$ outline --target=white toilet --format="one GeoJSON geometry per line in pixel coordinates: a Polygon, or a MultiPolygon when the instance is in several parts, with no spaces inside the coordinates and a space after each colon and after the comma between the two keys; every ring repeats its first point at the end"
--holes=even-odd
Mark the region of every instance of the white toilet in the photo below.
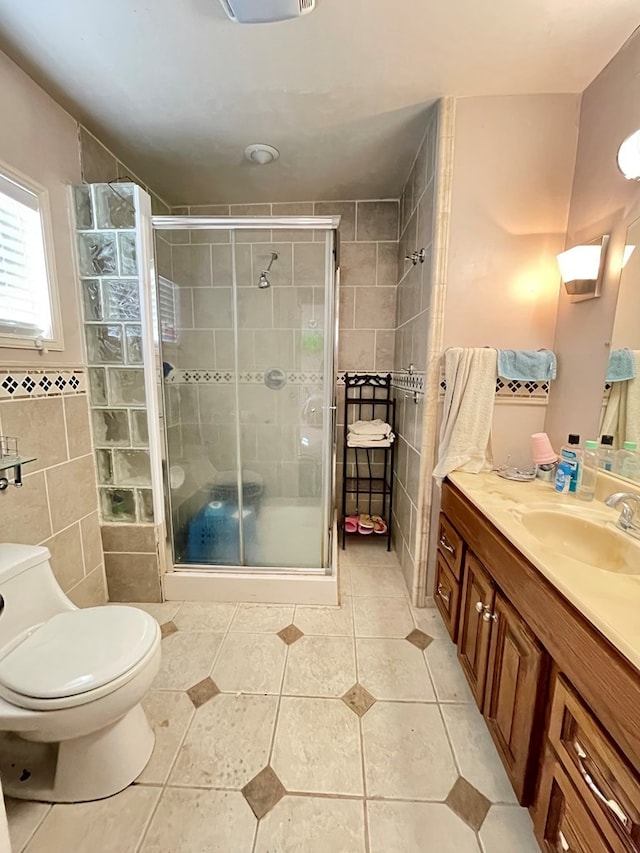
{"type": "Polygon", "coordinates": [[[111,796],[129,785],[148,764],[155,738],[140,704],[160,667],[160,630],[156,621],[144,611],[126,605],[77,609],[61,590],[50,567],[50,552],[44,547],[0,543],[0,772],[4,793],[15,798],[63,803],[87,801],[111,796]]]}

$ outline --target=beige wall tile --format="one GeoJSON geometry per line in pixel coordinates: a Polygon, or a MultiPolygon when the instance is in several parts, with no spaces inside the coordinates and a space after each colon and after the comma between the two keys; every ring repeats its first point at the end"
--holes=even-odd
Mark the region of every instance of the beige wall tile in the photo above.
{"type": "Polygon", "coordinates": [[[51,551],[51,564],[53,572],[64,592],[66,592],[81,581],[85,577],[82,550],[80,525],[77,523],[41,543],[51,551]]]}
{"type": "Polygon", "coordinates": [[[23,486],[19,488],[12,487],[0,493],[0,541],[30,544],[36,544],[51,536],[52,532],[50,522],[44,472],[23,477],[23,486]]]}
{"type": "Polygon", "coordinates": [[[376,284],[379,286],[395,286],[397,283],[397,266],[398,242],[379,242],[377,245],[377,277],[376,284]]]}
{"type": "Polygon", "coordinates": [[[355,305],[355,296],[356,288],[352,287],[346,287],[341,285],[339,295],[339,303],[340,307],[339,320],[340,329],[351,329],[354,327],[355,305]]]}
{"type": "Polygon", "coordinates": [[[101,565],[88,575],[81,582],[68,592],[68,596],[75,605],[82,608],[103,605],[108,601],[107,597],[103,566],[101,565]]]}
{"type": "Polygon", "coordinates": [[[193,328],[194,324],[193,319],[193,289],[185,287],[178,288],[178,327],[182,329],[188,329],[193,328]]]}
{"type": "Polygon", "coordinates": [[[158,563],[156,556],[147,554],[139,554],[105,553],[105,572],[109,597],[109,601],[125,601],[158,602],[162,600],[158,563]]]}
{"type": "Polygon", "coordinates": [[[235,252],[237,286],[250,286],[253,278],[252,271],[251,245],[236,244],[235,249],[230,245],[215,245],[211,247],[213,272],[213,286],[232,287],[233,278],[232,259],[235,252]]]}
{"type": "Polygon", "coordinates": [[[351,243],[343,243],[340,252],[341,284],[345,286],[372,286],[376,285],[377,246],[374,242],[361,244],[351,243]]]}
{"type": "Polygon", "coordinates": [[[237,297],[238,321],[240,326],[246,329],[264,329],[273,327],[272,305],[273,299],[273,288],[261,290],[257,288],[251,290],[247,289],[238,290],[237,297]]]}
{"type": "Polygon", "coordinates": [[[91,435],[89,423],[89,414],[88,399],[85,394],[74,396],[68,395],[63,398],[68,447],[70,458],[75,458],[91,452],[92,448],[91,435]]]}
{"type": "Polygon", "coordinates": [[[83,519],[80,523],[84,556],[85,573],[88,574],[99,565],[103,563],[103,555],[98,515],[97,511],[83,519]]]}
{"type": "Polygon", "coordinates": [[[203,288],[193,288],[194,327],[200,329],[217,329],[232,328],[232,287],[216,287],[207,289],[203,288]]]}
{"type": "Polygon", "coordinates": [[[345,331],[340,335],[339,346],[338,366],[339,370],[360,371],[373,370],[375,366],[375,331],[357,331],[345,331]]]}
{"type": "Polygon", "coordinates": [[[283,369],[291,369],[295,367],[294,356],[294,332],[285,330],[256,330],[254,334],[255,352],[255,359],[254,364],[257,369],[264,369],[272,367],[279,367],[283,369]]]}
{"type": "Polygon", "coordinates": [[[321,216],[339,215],[342,217],[339,232],[342,241],[352,241],[356,239],[355,234],[355,220],[356,202],[316,202],[314,206],[314,215],[321,216]]]}
{"type": "Polygon", "coordinates": [[[355,329],[395,329],[396,323],[396,287],[370,287],[368,288],[355,288],[355,329]]]}
{"type": "MultiPolygon", "coordinates": [[[[293,202],[291,203],[276,203],[272,204],[272,216],[314,216],[314,202],[293,202]]],[[[279,230],[273,232],[275,237],[282,242],[306,242],[313,239],[314,231],[300,230],[279,230]]]]}
{"type": "Polygon", "coordinates": [[[29,473],[63,462],[68,458],[62,397],[47,398],[3,401],[0,405],[0,416],[4,433],[18,438],[21,452],[37,457],[35,462],[29,464],[29,473]]]}
{"type": "Polygon", "coordinates": [[[215,352],[213,330],[181,330],[179,334],[179,340],[176,357],[177,366],[184,368],[215,368],[215,352]]]}
{"type": "Polygon", "coordinates": [[[172,247],[173,279],[179,286],[196,287],[209,287],[212,283],[211,252],[208,245],[181,245],[172,247]]]}
{"type": "Polygon", "coordinates": [[[293,282],[296,287],[307,286],[324,287],[325,281],[325,245],[321,243],[298,243],[294,248],[293,282]]]}
{"type": "Polygon", "coordinates": [[[151,525],[102,524],[100,528],[102,543],[105,552],[138,552],[156,554],[156,544],[155,527],[151,525]]]}
{"type": "Polygon", "coordinates": [[[370,240],[381,241],[398,240],[398,232],[399,206],[397,201],[358,201],[357,206],[357,224],[356,239],[361,242],[370,240]]]}
{"type": "Polygon", "coordinates": [[[375,368],[377,372],[388,372],[394,370],[394,354],[395,330],[376,330],[376,337],[375,368]]]}
{"type": "Polygon", "coordinates": [[[46,471],[47,486],[50,503],[53,531],[57,532],[91,512],[96,506],[97,499],[94,467],[92,456],[86,456],[57,466],[46,471]]]}
{"type": "MultiPolygon", "coordinates": [[[[188,212],[192,215],[197,216],[229,216],[229,205],[225,204],[218,204],[216,205],[197,205],[182,209],[181,212],[185,213],[188,212]]],[[[177,210],[175,207],[174,212],[177,210]]]]}

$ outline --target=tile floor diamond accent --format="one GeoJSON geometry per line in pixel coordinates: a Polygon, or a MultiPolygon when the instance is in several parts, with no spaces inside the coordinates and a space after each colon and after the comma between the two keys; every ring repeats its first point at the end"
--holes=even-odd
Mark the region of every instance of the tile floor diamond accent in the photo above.
{"type": "Polygon", "coordinates": [[[303,632],[292,623],[278,632],[278,635],[285,644],[291,645],[301,638],[303,636],[303,632]]]}
{"type": "Polygon", "coordinates": [[[160,626],[162,640],[163,639],[177,632],[178,628],[173,621],[168,621],[160,626]]]}
{"type": "Polygon", "coordinates": [[[242,793],[259,821],[279,802],[286,793],[285,789],[277,775],[270,766],[267,766],[243,787],[242,793]]]}
{"type": "Polygon", "coordinates": [[[458,816],[475,831],[479,830],[482,825],[491,805],[489,800],[461,775],[456,781],[448,795],[445,804],[458,816]]]}
{"type": "Polygon", "coordinates": [[[423,652],[430,645],[433,640],[434,639],[420,629],[414,629],[404,638],[423,652]]]}
{"type": "Polygon", "coordinates": [[[219,689],[213,680],[209,676],[191,687],[186,691],[196,709],[200,707],[220,693],[219,689]]]}
{"type": "Polygon", "coordinates": [[[357,683],[342,697],[342,701],[355,713],[360,717],[364,716],[369,709],[373,706],[376,700],[367,690],[358,683],[357,683]]]}

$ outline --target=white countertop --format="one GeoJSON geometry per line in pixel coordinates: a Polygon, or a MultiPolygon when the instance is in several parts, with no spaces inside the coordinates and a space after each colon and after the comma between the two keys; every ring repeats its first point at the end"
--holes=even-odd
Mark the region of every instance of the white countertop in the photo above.
{"type": "Polygon", "coordinates": [[[640,542],[614,527],[620,510],[610,508],[601,502],[603,497],[615,491],[638,491],[629,484],[605,477],[600,478],[594,502],[585,502],[572,496],[557,494],[551,485],[538,480],[531,482],[516,482],[503,479],[493,472],[478,474],[452,472],[448,478],[508,540],[640,671],[640,574],[630,575],[595,567],[590,566],[571,558],[542,542],[523,525],[522,518],[527,511],[537,509],[564,510],[576,515],[599,521],[638,547],[638,569],[640,573],[640,542]]]}

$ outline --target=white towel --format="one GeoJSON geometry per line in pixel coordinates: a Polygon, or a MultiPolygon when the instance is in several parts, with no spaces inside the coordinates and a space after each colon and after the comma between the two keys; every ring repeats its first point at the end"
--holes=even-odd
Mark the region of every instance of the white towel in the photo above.
{"type": "Polygon", "coordinates": [[[371,436],[366,436],[350,433],[347,437],[347,446],[349,447],[388,448],[395,439],[395,435],[391,432],[389,434],[380,438],[375,438],[371,436]]]}
{"type": "Polygon", "coordinates": [[[391,426],[380,419],[370,420],[371,421],[360,420],[348,425],[348,432],[361,435],[380,435],[387,436],[391,431],[391,426]]]}
{"type": "Polygon", "coordinates": [[[433,475],[439,483],[452,470],[460,470],[475,473],[492,468],[490,441],[497,372],[497,351],[491,348],[450,348],[445,355],[446,388],[443,417],[441,426],[438,459],[433,475]]]}

